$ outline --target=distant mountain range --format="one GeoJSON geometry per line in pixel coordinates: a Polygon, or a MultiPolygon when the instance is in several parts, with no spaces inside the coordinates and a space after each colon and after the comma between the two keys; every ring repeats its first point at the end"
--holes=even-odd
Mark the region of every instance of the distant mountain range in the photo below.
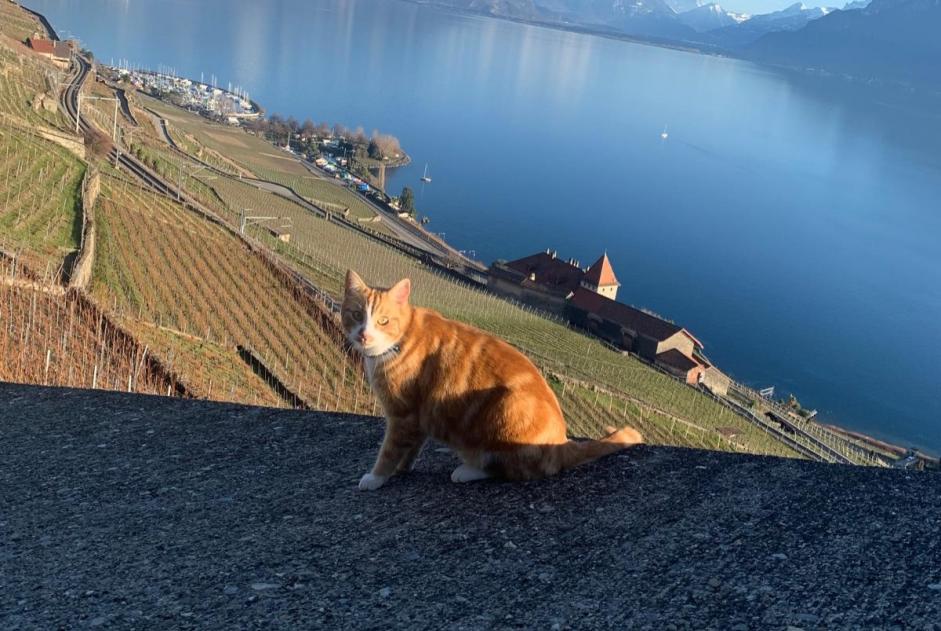
{"type": "Polygon", "coordinates": [[[722,48],[729,50],[736,50],[748,45],[770,33],[799,30],[812,21],[820,18],[833,11],[828,8],[810,8],[799,2],[782,10],[766,14],[756,15],[738,23],[708,32],[709,41],[722,48]]]}
{"type": "Polygon", "coordinates": [[[756,60],[804,68],[815,68],[865,79],[878,79],[941,87],[941,0],[873,0],[871,4],[861,9],[834,12],[795,31],[769,34],[751,44],[746,50],[747,56],[756,60]]]}
{"type": "Polygon", "coordinates": [[[551,25],[620,34],[661,43],[695,47],[714,52],[723,52],[772,64],[840,73],[867,80],[873,79],[909,83],[929,83],[934,87],[941,87],[941,0],[853,0],[840,9],[809,7],[799,2],[779,11],[753,16],[726,11],[718,4],[700,0],[411,0],[418,3],[450,7],[457,10],[551,25]]]}

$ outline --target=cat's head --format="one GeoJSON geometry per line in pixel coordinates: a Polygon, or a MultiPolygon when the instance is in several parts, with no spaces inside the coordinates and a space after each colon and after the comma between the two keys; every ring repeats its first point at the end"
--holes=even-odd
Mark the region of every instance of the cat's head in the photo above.
{"type": "Polygon", "coordinates": [[[380,356],[393,349],[401,339],[411,319],[411,307],[408,302],[411,286],[410,279],[403,279],[388,289],[370,288],[355,271],[349,270],[346,279],[345,291],[341,312],[342,324],[347,337],[357,350],[366,356],[380,356]]]}

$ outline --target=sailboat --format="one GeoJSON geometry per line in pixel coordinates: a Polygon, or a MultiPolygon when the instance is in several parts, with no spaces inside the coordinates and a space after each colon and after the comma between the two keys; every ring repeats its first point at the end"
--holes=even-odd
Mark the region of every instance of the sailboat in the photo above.
{"type": "Polygon", "coordinates": [[[428,174],[428,164],[426,163],[423,176],[422,175],[421,180],[422,182],[431,183],[432,179],[431,178],[428,174]]]}
{"type": "Polygon", "coordinates": [[[666,125],[663,131],[660,136],[662,140],[667,140],[669,136],[666,125]]]}

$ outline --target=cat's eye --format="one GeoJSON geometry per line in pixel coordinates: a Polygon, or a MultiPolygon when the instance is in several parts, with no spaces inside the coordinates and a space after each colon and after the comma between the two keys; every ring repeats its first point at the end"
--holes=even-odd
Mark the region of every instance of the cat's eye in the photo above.
{"type": "Polygon", "coordinates": [[[352,318],[357,322],[361,322],[363,318],[363,314],[362,311],[356,310],[351,313],[352,318]]]}
{"type": "Polygon", "coordinates": [[[389,322],[389,318],[387,317],[382,317],[377,320],[377,324],[380,326],[384,326],[388,324],[389,322]]]}

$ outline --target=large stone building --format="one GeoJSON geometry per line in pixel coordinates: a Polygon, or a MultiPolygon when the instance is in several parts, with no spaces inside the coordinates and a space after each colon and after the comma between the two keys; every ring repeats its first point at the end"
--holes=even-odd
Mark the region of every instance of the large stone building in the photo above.
{"type": "Polygon", "coordinates": [[[572,323],[606,340],[615,346],[634,353],[650,361],[654,361],[662,354],[674,349],[691,359],[697,351],[702,349],[702,344],[683,327],[636,308],[616,301],[584,288],[578,288],[568,302],[568,315],[572,323]]]}
{"type": "Polygon", "coordinates": [[[493,291],[565,316],[572,324],[601,338],[619,348],[637,355],[666,372],[691,385],[702,384],[718,395],[727,395],[730,379],[712,366],[702,353],[703,344],[686,329],[655,315],[616,301],[620,284],[606,252],[588,268],[582,269],[575,259],[560,259],[555,251],[547,250],[513,261],[497,261],[489,268],[488,287],[493,291]]]}
{"type": "Polygon", "coordinates": [[[498,261],[491,265],[488,278],[488,287],[493,291],[551,311],[560,312],[564,311],[567,300],[580,287],[614,299],[620,286],[606,253],[586,269],[582,269],[576,259],[559,259],[555,251],[548,250],[512,261],[498,261]]]}

